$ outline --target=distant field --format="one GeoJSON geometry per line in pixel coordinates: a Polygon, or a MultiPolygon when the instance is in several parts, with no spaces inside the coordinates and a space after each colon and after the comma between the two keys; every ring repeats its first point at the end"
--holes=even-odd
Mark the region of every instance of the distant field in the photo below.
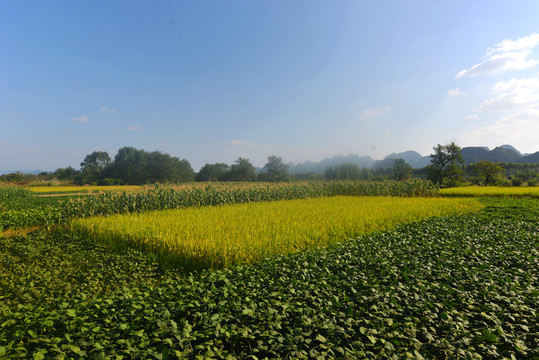
{"type": "Polygon", "coordinates": [[[141,189],[141,186],[44,186],[40,187],[29,187],[28,189],[33,192],[40,194],[46,194],[69,193],[97,193],[107,191],[132,191],[141,189]]]}
{"type": "Polygon", "coordinates": [[[539,197],[539,187],[503,187],[489,186],[485,187],[475,186],[471,186],[467,187],[459,187],[443,189],[440,190],[440,194],[443,196],[464,196],[471,197],[475,196],[479,197],[490,196],[500,196],[539,197]]]}
{"type": "Polygon", "coordinates": [[[300,251],[308,248],[323,247],[344,241],[354,236],[392,229],[400,224],[420,220],[428,217],[471,212],[484,207],[475,200],[468,199],[412,198],[368,197],[339,197],[213,206],[98,217],[75,219],[72,225],[72,230],[84,237],[99,239],[107,243],[128,244],[157,254],[164,264],[189,268],[216,268],[236,263],[251,263],[271,255],[300,251]]]}

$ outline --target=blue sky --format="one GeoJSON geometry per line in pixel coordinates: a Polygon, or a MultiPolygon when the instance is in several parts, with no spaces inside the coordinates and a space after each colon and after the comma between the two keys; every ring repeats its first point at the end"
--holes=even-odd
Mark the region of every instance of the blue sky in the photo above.
{"type": "Polygon", "coordinates": [[[285,162],[318,161],[326,157],[351,153],[381,159],[389,153],[415,150],[424,155],[431,154],[433,145],[455,141],[461,146],[497,146],[509,143],[525,154],[539,151],[539,3],[535,1],[378,1],[317,0],[85,1],[32,1],[0,0],[0,171],[23,169],[52,170],[70,165],[77,168],[86,155],[96,150],[106,151],[113,157],[122,146],[132,146],[149,151],[159,150],[189,161],[196,172],[205,163],[223,162],[231,164],[241,156],[262,167],[270,154],[282,157],[285,162]]]}

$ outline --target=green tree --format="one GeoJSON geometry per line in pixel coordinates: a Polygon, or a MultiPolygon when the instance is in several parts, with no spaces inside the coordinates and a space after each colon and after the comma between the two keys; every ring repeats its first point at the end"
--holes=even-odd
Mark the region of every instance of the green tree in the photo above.
{"type": "Polygon", "coordinates": [[[259,174],[260,179],[262,179],[273,182],[286,181],[290,180],[290,176],[288,172],[288,165],[283,163],[281,157],[273,156],[268,156],[268,161],[264,167],[264,172],[259,174]]]}
{"type": "Polygon", "coordinates": [[[71,166],[69,166],[65,168],[57,168],[53,174],[58,180],[66,180],[71,181],[75,179],[75,177],[80,176],[80,172],[76,170],[71,166]]]}
{"type": "Polygon", "coordinates": [[[228,165],[224,163],[218,163],[210,164],[206,163],[198,172],[195,177],[195,181],[203,182],[204,181],[213,181],[224,180],[229,169],[228,165]]]}
{"type": "Polygon", "coordinates": [[[230,170],[227,174],[226,179],[232,181],[257,181],[257,176],[255,167],[251,164],[249,160],[241,157],[238,158],[234,164],[230,166],[230,170]]]}
{"type": "Polygon", "coordinates": [[[464,161],[460,152],[461,148],[453,142],[445,145],[438,144],[437,146],[433,147],[434,153],[430,155],[431,159],[431,164],[427,166],[427,178],[436,184],[443,185],[445,179],[448,185],[458,183],[462,177],[463,172],[462,165],[464,161]]]}
{"type": "Polygon", "coordinates": [[[182,182],[189,182],[194,180],[194,172],[188,161],[184,159],[181,160],[177,157],[173,157],[168,154],[157,151],[146,153],[145,155],[147,166],[145,173],[145,183],[164,183],[169,182],[173,183],[182,182]]]}
{"type": "Polygon", "coordinates": [[[133,147],[126,146],[118,150],[114,160],[113,173],[115,178],[122,179],[125,184],[138,185],[146,184],[146,154],[143,150],[139,150],[133,147]]]}
{"type": "Polygon", "coordinates": [[[324,177],[329,180],[357,180],[361,179],[362,172],[358,165],[353,163],[345,163],[334,166],[336,168],[328,167],[324,173],[324,177]]]}
{"type": "Polygon", "coordinates": [[[92,182],[96,181],[101,178],[104,171],[107,167],[111,165],[111,158],[107,152],[98,151],[94,151],[94,152],[86,156],[81,164],[80,164],[83,177],[87,182],[92,182]]]}
{"type": "Polygon", "coordinates": [[[392,169],[393,171],[393,178],[400,181],[409,179],[411,176],[413,170],[412,166],[405,162],[405,161],[406,160],[398,158],[400,159],[395,159],[393,165],[392,169]]]}
{"type": "Polygon", "coordinates": [[[360,179],[363,180],[370,180],[373,178],[373,174],[371,169],[366,167],[363,167],[361,170],[360,175],[360,179]]]}
{"type": "Polygon", "coordinates": [[[2,178],[7,182],[19,182],[23,180],[24,178],[24,174],[23,174],[19,171],[16,172],[3,175],[2,174],[2,178]]]}
{"type": "Polygon", "coordinates": [[[476,174],[482,178],[483,185],[486,186],[491,183],[500,178],[504,173],[504,169],[501,164],[485,160],[483,160],[478,162],[473,165],[473,169],[476,174]]]}
{"type": "Polygon", "coordinates": [[[173,183],[182,182],[188,182],[194,180],[194,172],[188,161],[184,159],[181,160],[177,157],[173,157],[168,154],[157,151],[149,152],[131,147],[124,147],[120,149],[115,157],[111,172],[115,179],[120,179],[126,184],[139,185],[149,183],[164,183],[169,182],[173,183]]]}

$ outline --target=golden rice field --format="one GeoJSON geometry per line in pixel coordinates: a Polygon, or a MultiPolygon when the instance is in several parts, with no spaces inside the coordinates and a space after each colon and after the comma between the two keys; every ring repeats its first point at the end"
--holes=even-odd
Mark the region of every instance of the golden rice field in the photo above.
{"type": "Polygon", "coordinates": [[[28,187],[29,190],[36,193],[96,193],[108,191],[132,191],[139,190],[143,187],[139,186],[121,185],[123,186],[46,186],[28,187]]]}
{"type": "Polygon", "coordinates": [[[71,224],[71,230],[85,236],[90,236],[121,247],[127,245],[153,252],[166,267],[182,267],[186,269],[216,268],[238,263],[251,263],[260,259],[278,254],[300,251],[308,248],[329,246],[359,235],[392,229],[401,224],[420,220],[428,217],[473,212],[483,207],[476,199],[438,198],[362,197],[339,196],[323,198],[201,207],[87,218],[74,220],[71,224]]]}
{"type": "Polygon", "coordinates": [[[520,196],[539,197],[539,187],[508,187],[486,186],[488,187],[480,186],[470,186],[466,187],[459,187],[443,189],[440,190],[440,194],[443,196],[462,196],[471,197],[475,196],[479,197],[486,196],[520,196]]]}

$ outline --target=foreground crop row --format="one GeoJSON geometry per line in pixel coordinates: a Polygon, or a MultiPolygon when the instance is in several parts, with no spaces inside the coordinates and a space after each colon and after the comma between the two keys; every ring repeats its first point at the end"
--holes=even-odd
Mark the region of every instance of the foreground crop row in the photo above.
{"type": "Polygon", "coordinates": [[[431,219],[401,227],[396,231],[364,236],[327,250],[308,251],[262,261],[251,266],[196,273],[180,279],[171,272],[159,275],[152,264],[131,250],[123,255],[113,253],[101,243],[61,234],[0,239],[0,263],[2,267],[0,313],[0,357],[72,358],[205,358],[341,358],[500,358],[537,359],[539,355],[539,222],[539,204],[537,200],[503,200],[474,214],[431,219]]]}

